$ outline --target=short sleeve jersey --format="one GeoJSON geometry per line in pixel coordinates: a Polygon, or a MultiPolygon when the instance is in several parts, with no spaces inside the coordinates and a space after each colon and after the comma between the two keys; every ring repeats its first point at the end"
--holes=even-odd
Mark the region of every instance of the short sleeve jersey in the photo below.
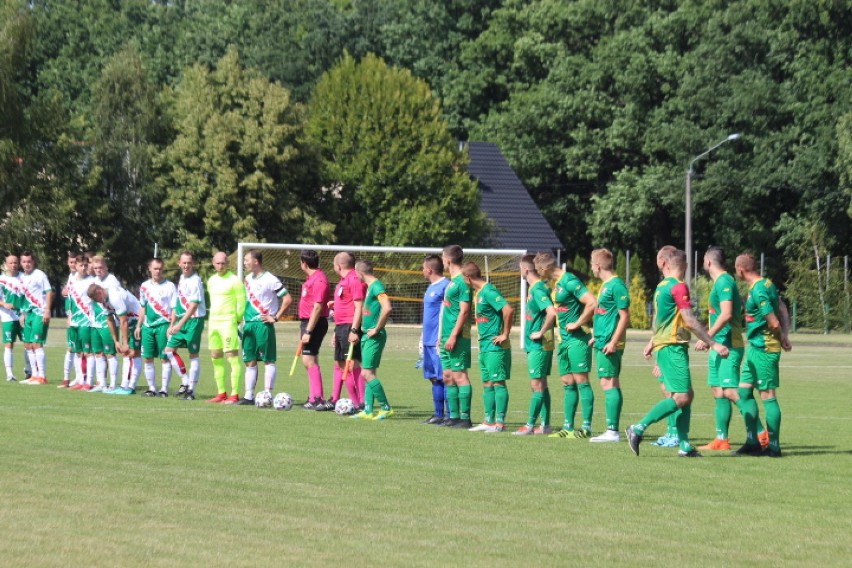
{"type": "Polygon", "coordinates": [[[117,316],[126,316],[131,320],[137,319],[141,310],[140,301],[125,289],[121,287],[107,288],[107,305],[103,307],[110,313],[114,313],[117,316]]]}
{"type": "Polygon", "coordinates": [[[177,288],[177,293],[174,308],[174,312],[179,319],[188,312],[192,304],[197,304],[198,306],[192,317],[197,319],[204,318],[207,312],[204,291],[204,285],[198,273],[194,273],[189,276],[181,275],[177,288]]]}
{"type": "Polygon", "coordinates": [[[376,327],[380,317],[382,308],[380,300],[387,297],[386,289],[381,281],[376,279],[368,286],[363,306],[361,327],[365,331],[376,327]]]}
{"type": "Polygon", "coordinates": [[[88,294],[88,289],[91,284],[95,283],[95,278],[87,276],[81,279],[76,279],[71,282],[68,291],[68,298],[70,301],[70,325],[73,327],[91,327],[95,325],[95,315],[93,303],[88,294]]]}
{"type": "MultiPolygon", "coordinates": [[[[463,275],[459,274],[448,283],[445,292],[441,324],[441,338],[442,342],[447,340],[455,326],[460,313],[461,303],[466,302],[470,303],[472,295],[471,290],[465,281],[463,275]]],[[[468,322],[465,322],[461,329],[461,337],[470,338],[470,327],[468,322]]]]}
{"type": "Polygon", "coordinates": [[[102,279],[95,277],[95,282],[105,289],[117,288],[121,288],[121,284],[113,274],[109,273],[102,279]]]}
{"type": "Polygon", "coordinates": [[[742,302],[734,278],[728,272],[723,272],[715,281],[709,296],[709,325],[713,326],[721,313],[721,303],[727,301],[732,302],[732,316],[728,323],[719,330],[713,338],[717,342],[731,348],[743,348],[742,302]]]}
{"type": "Polygon", "coordinates": [[[366,291],[366,285],[359,279],[356,271],[352,269],[340,280],[335,288],[334,295],[334,320],[336,324],[351,324],[354,316],[354,302],[364,300],[366,291]]]}
{"type": "Polygon", "coordinates": [[[689,343],[690,334],[680,310],[691,309],[689,289],[684,282],[673,277],[666,277],[657,286],[654,297],[655,316],[654,320],[655,328],[653,338],[654,352],[668,345],[689,343]]]}
{"type": "Polygon", "coordinates": [[[264,272],[258,275],[250,274],[244,280],[246,292],[246,305],[244,313],[244,322],[261,322],[264,315],[275,316],[280,306],[280,298],[288,294],[287,290],[278,278],[268,272],[264,272]]]}
{"type": "Polygon", "coordinates": [[[579,339],[587,339],[589,334],[581,328],[568,332],[566,326],[570,323],[576,322],[583,313],[584,305],[580,300],[589,290],[575,274],[566,271],[559,279],[552,293],[552,298],[557,314],[557,326],[562,334],[568,334],[579,339]]]}
{"type": "Polygon", "coordinates": [[[66,294],[64,301],[64,306],[66,314],[70,315],[72,308],[72,301],[70,297],[70,289],[73,283],[76,278],[76,272],[71,272],[68,277],[63,293],[66,294]]]}
{"type": "Polygon", "coordinates": [[[539,351],[552,351],[554,347],[553,333],[552,329],[547,331],[539,341],[531,339],[530,335],[542,329],[547,315],[547,309],[553,305],[549,290],[543,281],[536,281],[529,288],[526,303],[525,348],[526,352],[539,351]]]}
{"type": "MultiPolygon", "coordinates": [[[[627,287],[619,277],[615,276],[603,283],[598,295],[597,304],[593,321],[594,335],[594,348],[601,349],[610,342],[615,333],[619,320],[619,310],[628,309],[630,305],[630,299],[627,287]]],[[[617,345],[618,349],[624,349],[624,340],[617,345]]]]}
{"type": "Polygon", "coordinates": [[[18,310],[22,301],[22,286],[19,277],[15,276],[9,276],[4,274],[0,276],[0,301],[11,304],[13,308],[0,307],[0,322],[11,322],[19,320],[18,310]]]}
{"type": "Polygon", "coordinates": [[[745,316],[746,334],[750,345],[759,348],[763,348],[768,352],[781,352],[780,342],[770,331],[767,323],[766,316],[774,313],[780,320],[779,299],[777,289],[773,283],[767,278],[761,278],[754,283],[750,289],[745,304],[745,316]]]}
{"type": "Polygon", "coordinates": [[[446,289],[449,283],[448,279],[444,277],[439,280],[429,285],[424,295],[423,304],[423,318],[422,341],[425,346],[433,346],[437,345],[440,326],[441,310],[443,303],[446,289]]]}
{"type": "Polygon", "coordinates": [[[152,328],[161,326],[169,323],[177,291],[174,283],[169,280],[163,280],[159,284],[150,279],[141,285],[140,290],[140,304],[145,314],[144,327],[152,328]]]}
{"type": "Polygon", "coordinates": [[[480,352],[497,352],[511,348],[510,341],[506,341],[501,344],[495,344],[491,341],[503,332],[503,323],[502,308],[509,303],[492,284],[487,283],[479,290],[474,299],[474,315],[479,337],[480,352]]]}
{"type": "Polygon", "coordinates": [[[329,314],[328,303],[331,298],[329,281],[325,273],[321,270],[317,269],[302,283],[301,294],[298,309],[298,314],[299,318],[304,319],[310,318],[315,304],[320,304],[322,308],[320,313],[320,317],[328,317],[329,314]]]}
{"type": "Polygon", "coordinates": [[[207,286],[210,302],[208,309],[208,318],[211,324],[218,323],[230,324],[241,321],[246,304],[245,287],[237,275],[228,270],[224,275],[214,274],[208,279],[207,286]]]}
{"type": "Polygon", "coordinates": [[[30,274],[22,273],[21,278],[23,293],[23,301],[20,311],[39,316],[44,316],[46,306],[47,296],[52,290],[50,283],[45,273],[38,269],[34,269],[30,274]]]}

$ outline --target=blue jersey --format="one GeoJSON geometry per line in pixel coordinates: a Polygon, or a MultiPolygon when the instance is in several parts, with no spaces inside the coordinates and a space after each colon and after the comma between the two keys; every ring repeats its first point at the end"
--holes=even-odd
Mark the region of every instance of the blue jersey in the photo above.
{"type": "Polygon", "coordinates": [[[449,283],[448,279],[444,277],[434,283],[430,284],[424,295],[422,343],[427,346],[432,346],[437,345],[440,322],[440,315],[446,289],[449,283]]]}

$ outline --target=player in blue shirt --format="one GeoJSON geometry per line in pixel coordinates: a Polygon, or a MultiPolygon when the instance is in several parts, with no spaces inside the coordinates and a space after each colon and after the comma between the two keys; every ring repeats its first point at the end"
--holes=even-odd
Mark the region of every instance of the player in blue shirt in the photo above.
{"type": "Polygon", "coordinates": [[[443,274],[443,262],[441,257],[437,255],[429,255],[423,260],[423,276],[430,284],[424,295],[423,308],[423,326],[421,342],[424,378],[431,382],[434,407],[434,415],[425,421],[424,424],[438,425],[444,421],[445,393],[444,382],[450,374],[449,369],[443,369],[438,351],[441,310],[447,285],[449,281],[443,274]]]}

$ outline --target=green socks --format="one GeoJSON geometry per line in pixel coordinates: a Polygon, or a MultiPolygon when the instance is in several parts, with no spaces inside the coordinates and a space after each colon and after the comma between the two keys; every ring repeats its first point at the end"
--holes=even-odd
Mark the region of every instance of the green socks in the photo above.
{"type": "Polygon", "coordinates": [[[746,431],[746,442],[753,445],[758,443],[757,432],[758,434],[758,409],[757,404],[753,397],[753,392],[752,388],[738,388],[739,399],[737,405],[743,417],[746,431]]]}
{"type": "Polygon", "coordinates": [[[211,358],[213,369],[213,375],[217,388],[217,394],[226,392],[225,381],[225,362],[223,358],[211,358]]]}
{"type": "MultiPolygon", "coordinates": [[[[390,407],[382,385],[379,379],[375,378],[367,383],[367,392],[371,392],[373,396],[380,404],[383,410],[389,410],[390,407]]],[[[366,400],[365,405],[366,407],[366,400]]]]}
{"type": "Polygon", "coordinates": [[[533,427],[541,411],[544,400],[542,391],[533,391],[530,403],[527,425],[533,427]]]}
{"type": "Polygon", "coordinates": [[[373,380],[365,384],[365,392],[364,397],[365,407],[364,412],[368,414],[372,414],[375,396],[374,392],[372,388],[373,380]]]}
{"type": "Polygon", "coordinates": [[[483,392],[484,416],[484,423],[489,424],[494,423],[495,419],[496,407],[495,390],[493,386],[485,386],[483,392]]]}
{"type": "Polygon", "coordinates": [[[620,414],[622,410],[623,400],[622,394],[620,388],[614,388],[604,391],[605,397],[606,417],[607,429],[610,430],[619,431],[620,414]]]}
{"type": "Polygon", "coordinates": [[[676,412],[678,409],[676,402],[671,398],[666,398],[657,403],[639,423],[632,427],[641,435],[649,425],[653,424],[663,419],[676,412]]]}
{"type": "Polygon", "coordinates": [[[728,439],[730,422],[732,413],[731,408],[731,404],[729,400],[723,396],[715,399],[715,414],[716,436],[719,439],[728,439]]]}
{"type": "Polygon", "coordinates": [[[541,415],[541,422],[542,426],[549,427],[551,422],[550,416],[551,414],[551,398],[549,388],[544,388],[542,392],[543,396],[543,402],[540,417],[541,415]]]}
{"type": "Polygon", "coordinates": [[[459,411],[460,418],[463,420],[469,420],[472,402],[472,388],[470,384],[466,385],[462,385],[458,387],[459,411]]]}
{"type": "Polygon", "coordinates": [[[667,425],[667,434],[672,438],[678,438],[677,423],[677,419],[680,413],[680,408],[673,413],[666,417],[667,425]]]}
{"type": "Polygon", "coordinates": [[[693,449],[693,448],[689,442],[689,432],[691,417],[691,403],[681,408],[676,420],[677,431],[679,442],[679,450],[687,452],[693,449]]]}
{"type": "Polygon", "coordinates": [[[505,420],[507,412],[509,400],[509,393],[505,383],[502,382],[494,385],[496,412],[496,422],[499,424],[505,424],[505,420]]]}
{"type": "Polygon", "coordinates": [[[578,389],[576,384],[563,384],[564,397],[563,401],[564,411],[564,419],[563,430],[573,430],[574,424],[574,419],[579,401],[579,396],[578,389]]]}
{"type": "Polygon", "coordinates": [[[780,451],[780,441],[781,413],[780,407],[776,398],[764,399],[764,407],[766,414],[766,428],[769,433],[770,447],[771,449],[780,451]]]}
{"type": "Polygon", "coordinates": [[[578,383],[579,397],[582,405],[583,427],[591,431],[592,420],[594,408],[594,392],[589,382],[578,383]]]}
{"type": "Polygon", "coordinates": [[[445,389],[445,395],[451,419],[459,419],[459,387],[456,385],[448,385],[445,389]]]}

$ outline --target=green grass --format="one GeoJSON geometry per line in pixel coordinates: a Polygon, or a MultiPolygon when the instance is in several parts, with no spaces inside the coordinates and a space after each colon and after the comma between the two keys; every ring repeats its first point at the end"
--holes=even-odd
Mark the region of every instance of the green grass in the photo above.
{"type": "MultiPolygon", "coordinates": [[[[380,375],[398,415],[385,423],[361,422],[298,409],[286,412],[137,397],[117,397],[0,383],[0,426],[3,436],[0,476],[0,564],[14,566],[267,566],[385,565],[389,566],[652,565],[848,565],[852,527],[849,473],[852,465],[852,426],[848,402],[852,363],[852,337],[796,335],[792,352],[782,357],[783,459],[732,458],[715,452],[701,460],[678,459],[674,451],[643,444],[641,457],[632,456],[625,443],[596,445],[579,441],[477,434],[420,425],[431,412],[431,391],[413,367],[417,345],[415,331],[395,329],[380,375]]],[[[639,418],[659,397],[659,389],[640,353],[647,335],[631,331],[623,376],[625,425],[639,418]]],[[[713,403],[705,384],[705,354],[692,354],[696,395],[692,432],[699,444],[713,437],[713,403]]],[[[294,330],[279,331],[280,363],[279,387],[303,401],[307,387],[303,369],[288,379],[294,330]]],[[[515,353],[509,417],[513,427],[524,421],[530,395],[521,353],[515,353]]],[[[60,369],[64,329],[51,329],[49,375],[54,384],[60,369]]],[[[603,398],[596,383],[595,430],[603,424],[603,398]]],[[[214,395],[208,364],[203,369],[201,396],[214,395]]],[[[561,389],[554,384],[554,424],[561,424],[561,389]]],[[[734,443],[742,442],[742,424],[735,412],[731,430],[734,443]]],[[[474,420],[481,419],[480,386],[475,386],[474,420]]],[[[322,357],[327,388],[330,384],[330,348],[322,357]]],[[[647,438],[661,434],[663,425],[654,425],[647,438]]]]}

